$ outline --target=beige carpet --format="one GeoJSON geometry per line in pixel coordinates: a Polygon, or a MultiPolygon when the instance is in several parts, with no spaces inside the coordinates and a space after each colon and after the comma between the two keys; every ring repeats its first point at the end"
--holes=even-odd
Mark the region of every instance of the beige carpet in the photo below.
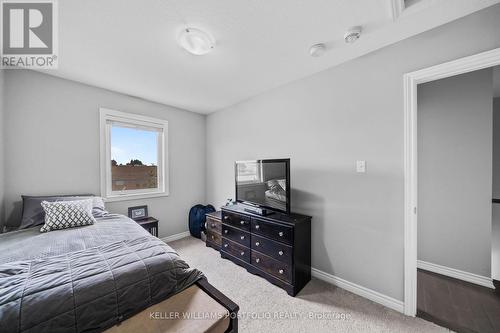
{"type": "Polygon", "coordinates": [[[286,292],[263,279],[249,273],[243,268],[225,259],[221,258],[219,253],[211,248],[207,248],[203,242],[192,237],[188,237],[174,242],[169,243],[191,266],[200,269],[207,277],[209,282],[229,297],[240,306],[240,317],[239,326],[240,332],[399,332],[449,332],[448,330],[421,319],[408,317],[339,288],[314,278],[296,297],[290,297],[286,292]],[[309,317],[315,316],[316,320],[309,317]]]}

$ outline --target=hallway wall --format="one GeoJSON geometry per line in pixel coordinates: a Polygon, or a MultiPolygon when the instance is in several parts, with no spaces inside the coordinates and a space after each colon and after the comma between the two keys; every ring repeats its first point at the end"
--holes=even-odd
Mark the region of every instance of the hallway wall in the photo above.
{"type": "Polygon", "coordinates": [[[491,277],[491,251],[492,205],[491,201],[492,185],[492,112],[493,89],[492,68],[477,71],[418,85],[418,199],[419,203],[418,224],[418,259],[427,262],[487,277],[491,277]]]}

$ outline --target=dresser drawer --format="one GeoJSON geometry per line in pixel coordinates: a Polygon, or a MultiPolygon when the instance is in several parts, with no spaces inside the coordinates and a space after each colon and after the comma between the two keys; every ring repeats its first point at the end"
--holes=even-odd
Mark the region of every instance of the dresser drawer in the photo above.
{"type": "Polygon", "coordinates": [[[251,257],[251,264],[260,269],[282,280],[292,283],[292,271],[290,266],[274,259],[268,256],[254,250],[252,250],[251,257]]]}
{"type": "Polygon", "coordinates": [[[207,232],[210,231],[220,234],[221,234],[222,226],[221,222],[217,220],[209,218],[207,218],[206,221],[206,226],[207,232]]]}
{"type": "Polygon", "coordinates": [[[208,241],[215,244],[219,246],[221,245],[222,238],[220,234],[215,232],[211,230],[207,230],[207,241],[208,241]]]}
{"type": "Polygon", "coordinates": [[[273,223],[266,221],[254,218],[252,218],[251,225],[251,232],[260,235],[264,236],[273,240],[277,240],[287,244],[293,244],[293,228],[279,224],[273,223]]]}
{"type": "Polygon", "coordinates": [[[246,216],[235,214],[229,213],[224,211],[222,214],[222,222],[225,224],[241,229],[245,231],[250,231],[250,218],[246,216]]]}
{"type": "Polygon", "coordinates": [[[252,249],[267,255],[290,266],[292,265],[292,260],[293,254],[292,247],[257,235],[252,233],[251,238],[251,247],[252,249]]]}
{"type": "Polygon", "coordinates": [[[223,237],[238,243],[246,247],[250,247],[250,233],[231,227],[224,224],[222,226],[222,235],[223,237]]]}
{"type": "Polygon", "coordinates": [[[248,263],[250,263],[250,249],[228,239],[223,237],[222,242],[221,251],[225,252],[235,257],[248,263]]]}

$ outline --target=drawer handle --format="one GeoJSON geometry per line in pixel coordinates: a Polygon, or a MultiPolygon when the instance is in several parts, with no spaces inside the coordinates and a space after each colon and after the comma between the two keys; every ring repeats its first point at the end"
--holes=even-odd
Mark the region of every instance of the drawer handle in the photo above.
{"type": "Polygon", "coordinates": [[[214,235],[212,235],[211,238],[214,239],[214,235]]]}
{"type": "Polygon", "coordinates": [[[280,238],[281,236],[282,238],[284,234],[281,230],[279,233],[280,238]]]}
{"type": "Polygon", "coordinates": [[[224,244],[224,247],[227,248],[228,246],[228,244],[224,244]]]}
{"type": "Polygon", "coordinates": [[[284,253],[284,252],[280,250],[278,253],[281,257],[284,253]]]}
{"type": "Polygon", "coordinates": [[[284,272],[283,268],[282,270],[281,268],[279,271],[279,274],[283,274],[284,272]]]}
{"type": "Polygon", "coordinates": [[[245,221],[241,220],[243,221],[240,221],[240,224],[243,225],[245,224],[245,221]]]}
{"type": "Polygon", "coordinates": [[[215,228],[215,223],[212,223],[211,226],[213,228],[215,228]]]}
{"type": "Polygon", "coordinates": [[[240,236],[240,239],[243,240],[245,239],[245,236],[240,236]]]}
{"type": "Polygon", "coordinates": [[[228,216],[224,216],[224,220],[227,220],[229,217],[228,216]]]}
{"type": "Polygon", "coordinates": [[[241,254],[240,252],[241,256],[244,256],[245,252],[241,252],[241,254]]]}
{"type": "Polygon", "coordinates": [[[260,229],[260,227],[261,226],[257,225],[256,224],[255,229],[259,230],[257,229],[260,229]]]}
{"type": "Polygon", "coordinates": [[[256,242],[255,244],[256,246],[260,246],[260,242],[256,242]]]}
{"type": "Polygon", "coordinates": [[[228,232],[227,228],[225,231],[224,229],[224,233],[227,234],[228,232]]]}
{"type": "Polygon", "coordinates": [[[256,263],[259,263],[261,261],[259,260],[261,259],[257,258],[255,259],[256,263]]]}

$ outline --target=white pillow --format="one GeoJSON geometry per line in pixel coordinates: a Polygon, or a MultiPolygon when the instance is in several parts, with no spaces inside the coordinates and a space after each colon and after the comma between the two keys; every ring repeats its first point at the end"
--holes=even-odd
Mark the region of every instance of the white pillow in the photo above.
{"type": "Polygon", "coordinates": [[[104,202],[102,198],[103,197],[99,197],[95,196],[97,197],[92,197],[93,201],[92,208],[92,214],[95,218],[107,216],[110,213],[106,210],[104,202]]]}
{"type": "Polygon", "coordinates": [[[83,200],[67,201],[59,201],[53,202],[43,201],[41,205],[45,213],[45,223],[40,230],[40,232],[44,232],[94,224],[96,222],[92,214],[93,198],[83,200]]]}
{"type": "Polygon", "coordinates": [[[277,181],[279,185],[280,185],[282,189],[286,191],[286,179],[278,179],[277,181]]]}

